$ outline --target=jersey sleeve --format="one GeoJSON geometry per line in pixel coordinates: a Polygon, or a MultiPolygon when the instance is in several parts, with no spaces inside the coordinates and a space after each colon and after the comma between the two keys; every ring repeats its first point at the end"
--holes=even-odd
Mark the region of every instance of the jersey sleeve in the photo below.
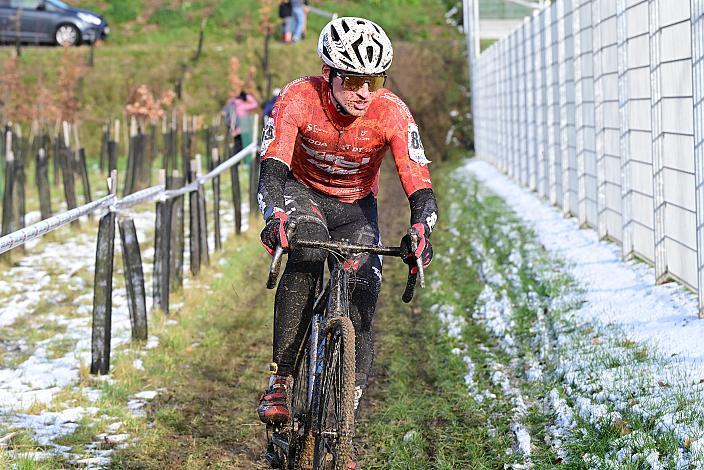
{"type": "Polygon", "coordinates": [[[421,189],[433,189],[428,168],[429,161],[426,157],[418,127],[408,107],[395,95],[390,94],[384,97],[391,102],[389,117],[392,122],[390,126],[391,132],[389,143],[402,186],[407,196],[412,194],[421,189]]]}
{"type": "Polygon", "coordinates": [[[303,119],[306,99],[300,99],[295,81],[286,86],[277,100],[270,117],[265,124],[263,132],[260,154],[262,159],[273,158],[282,162],[290,169],[299,126],[303,119]]]}

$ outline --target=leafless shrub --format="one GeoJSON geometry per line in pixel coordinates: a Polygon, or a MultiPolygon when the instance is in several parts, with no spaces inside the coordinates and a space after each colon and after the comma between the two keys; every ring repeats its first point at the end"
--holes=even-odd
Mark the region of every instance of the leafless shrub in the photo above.
{"type": "Polygon", "coordinates": [[[260,17],[259,30],[263,35],[271,35],[276,27],[275,23],[272,21],[272,17],[274,10],[275,5],[277,4],[276,0],[260,0],[259,19],[260,17]]]}
{"type": "Polygon", "coordinates": [[[55,122],[61,118],[61,113],[59,108],[56,103],[54,92],[42,82],[40,82],[37,87],[36,99],[32,108],[32,122],[37,122],[43,127],[55,122]]]}
{"type": "Polygon", "coordinates": [[[65,46],[59,68],[58,87],[58,107],[60,111],[60,120],[72,123],[78,122],[80,109],[80,103],[78,97],[78,91],[80,79],[85,72],[85,65],[82,57],[71,53],[70,48],[65,46]]]}
{"type": "Polygon", "coordinates": [[[176,95],[172,90],[166,91],[157,99],[147,85],[140,85],[131,92],[129,98],[128,103],[125,108],[128,116],[137,118],[143,122],[147,121],[155,123],[165,116],[168,109],[173,103],[176,95]]]}
{"type": "Polygon", "coordinates": [[[257,69],[253,64],[249,67],[247,79],[243,88],[246,92],[251,94],[255,96],[257,95],[257,69]]]}
{"type": "Polygon", "coordinates": [[[20,61],[16,55],[7,60],[4,64],[3,69],[2,76],[0,76],[0,108],[6,120],[13,121],[26,122],[31,119],[32,101],[32,97],[28,92],[28,87],[23,79],[20,61]]]}
{"type": "Polygon", "coordinates": [[[239,76],[240,68],[240,60],[236,57],[230,57],[229,76],[229,97],[232,98],[238,96],[241,92],[243,90],[244,82],[239,76]]]}

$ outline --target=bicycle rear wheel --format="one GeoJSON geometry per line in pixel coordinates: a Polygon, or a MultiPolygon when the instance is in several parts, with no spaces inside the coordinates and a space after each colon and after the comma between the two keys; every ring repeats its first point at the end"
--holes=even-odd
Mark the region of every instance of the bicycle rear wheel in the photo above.
{"type": "Polygon", "coordinates": [[[351,442],[354,430],[354,396],[355,374],[355,334],[351,320],[346,317],[335,317],[328,322],[325,332],[325,350],[320,377],[316,384],[317,394],[317,401],[314,405],[316,410],[316,428],[314,462],[313,469],[338,470],[346,469],[351,450],[351,442]]]}

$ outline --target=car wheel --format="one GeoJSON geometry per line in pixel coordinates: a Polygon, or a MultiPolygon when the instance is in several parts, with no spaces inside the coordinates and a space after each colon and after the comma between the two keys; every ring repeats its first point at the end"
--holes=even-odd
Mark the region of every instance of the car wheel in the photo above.
{"type": "Polygon", "coordinates": [[[69,24],[61,24],[57,29],[55,35],[55,40],[58,45],[63,46],[69,46],[78,45],[80,38],[79,32],[77,28],[73,25],[69,24]]]}

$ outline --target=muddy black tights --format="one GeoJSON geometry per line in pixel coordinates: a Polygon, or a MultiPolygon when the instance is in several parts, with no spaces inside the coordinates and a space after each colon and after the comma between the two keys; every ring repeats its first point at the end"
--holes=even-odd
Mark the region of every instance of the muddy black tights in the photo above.
{"type": "MultiPolygon", "coordinates": [[[[278,365],[278,373],[282,375],[292,375],[298,350],[308,328],[317,283],[325,268],[326,253],[318,250],[302,250],[291,253],[276,294],[274,326],[274,340],[273,359],[278,365]]],[[[373,351],[372,321],[381,283],[381,261],[377,255],[362,257],[358,270],[350,272],[350,317],[354,326],[356,335],[356,358],[357,386],[364,386],[372,365],[373,351]]],[[[322,226],[322,232],[314,233],[317,229],[310,230],[307,235],[312,238],[328,237],[322,226]]]]}

